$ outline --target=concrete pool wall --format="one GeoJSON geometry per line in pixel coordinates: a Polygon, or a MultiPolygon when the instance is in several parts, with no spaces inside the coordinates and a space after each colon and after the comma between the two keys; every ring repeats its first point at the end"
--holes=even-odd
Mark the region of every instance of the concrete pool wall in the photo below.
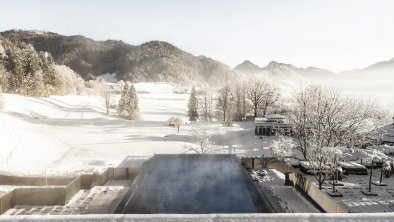
{"type": "Polygon", "coordinates": [[[147,214],[150,213],[188,213],[250,213],[273,212],[267,200],[263,199],[247,172],[242,166],[240,161],[236,155],[224,154],[208,154],[204,155],[196,154],[160,154],[152,157],[135,180],[129,189],[129,193],[119,207],[117,213],[147,214]]]}

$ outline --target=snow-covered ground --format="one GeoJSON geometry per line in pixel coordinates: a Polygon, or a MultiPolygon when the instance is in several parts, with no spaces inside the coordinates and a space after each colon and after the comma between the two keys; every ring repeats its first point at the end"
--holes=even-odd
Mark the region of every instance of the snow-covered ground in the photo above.
{"type": "MultiPolygon", "coordinates": [[[[344,175],[344,178],[340,182],[344,186],[336,186],[336,188],[344,197],[332,197],[333,200],[338,202],[346,208],[351,212],[361,213],[394,212],[394,177],[386,178],[383,176],[383,183],[387,184],[387,186],[377,186],[372,183],[371,191],[377,193],[377,196],[367,196],[361,193],[362,190],[367,191],[369,184],[369,175],[344,175]]],[[[332,179],[327,179],[324,183],[322,187],[324,191],[332,191],[333,187],[332,186],[332,179]]],[[[372,181],[380,181],[380,168],[374,168],[372,176],[372,181]]],[[[314,176],[308,175],[309,180],[313,182],[317,187],[317,181],[314,176]]],[[[368,173],[371,171],[368,169],[368,173]]]]}
{"type": "MultiPolygon", "coordinates": [[[[180,94],[173,85],[165,83],[139,83],[135,85],[138,94],[141,119],[137,121],[130,121],[118,117],[115,110],[111,110],[110,115],[106,114],[104,100],[101,96],[82,96],[78,95],[58,96],[51,96],[47,98],[34,98],[4,93],[5,107],[0,113],[0,141],[2,141],[0,156],[0,173],[48,175],[49,174],[70,174],[103,169],[109,166],[117,166],[126,156],[150,156],[157,153],[182,153],[186,151],[185,146],[195,144],[195,138],[192,132],[192,126],[184,125],[178,134],[176,129],[167,125],[167,120],[174,116],[181,117],[186,123],[188,119],[186,115],[189,94],[180,94]]],[[[213,134],[212,139],[216,146],[224,149],[220,152],[229,152],[229,148],[238,155],[269,155],[269,151],[261,149],[261,142],[254,134],[254,122],[249,122],[236,123],[231,127],[224,127],[218,123],[214,123],[207,126],[213,134]]],[[[268,146],[270,140],[266,139],[264,146],[268,146]]],[[[115,102],[119,99],[119,95],[112,98],[115,102]]]]}
{"type": "Polygon", "coordinates": [[[285,186],[285,175],[282,173],[274,169],[262,169],[258,170],[254,170],[248,171],[254,180],[258,181],[259,186],[264,190],[273,194],[277,198],[281,208],[284,212],[291,213],[318,213],[321,211],[308,201],[294,186],[285,186]]]}

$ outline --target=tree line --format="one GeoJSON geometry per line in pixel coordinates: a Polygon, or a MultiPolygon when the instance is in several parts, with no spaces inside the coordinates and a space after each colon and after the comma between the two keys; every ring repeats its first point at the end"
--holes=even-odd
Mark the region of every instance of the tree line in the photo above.
{"type": "Polygon", "coordinates": [[[15,44],[8,41],[0,36],[0,85],[3,91],[7,93],[13,93],[37,97],[41,97],[56,94],[65,94],[70,92],[72,88],[75,88],[79,80],[77,75],[75,73],[71,76],[66,76],[56,64],[51,54],[43,51],[37,52],[32,45],[23,43],[15,44]]]}
{"type": "Polygon", "coordinates": [[[240,121],[245,120],[248,116],[253,117],[264,116],[267,114],[280,111],[282,107],[279,101],[280,95],[278,87],[274,84],[264,79],[259,79],[250,81],[234,84],[236,85],[227,84],[217,90],[205,89],[200,89],[198,90],[194,87],[192,88],[188,104],[188,113],[189,121],[193,122],[198,121],[212,121],[215,119],[225,122],[232,121],[240,121]]]}

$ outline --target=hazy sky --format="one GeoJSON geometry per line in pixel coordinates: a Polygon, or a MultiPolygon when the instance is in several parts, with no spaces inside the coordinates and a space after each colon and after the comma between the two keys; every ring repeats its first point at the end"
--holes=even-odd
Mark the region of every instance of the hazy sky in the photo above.
{"type": "Polygon", "coordinates": [[[262,67],[272,60],[289,63],[303,67],[311,65],[336,71],[363,68],[375,62],[394,58],[394,0],[388,0],[331,0],[327,1],[307,0],[241,0],[237,1],[225,0],[159,0],[124,1],[120,0],[30,0],[0,0],[0,30],[19,29],[33,29],[51,31],[66,35],[81,34],[97,40],[119,39],[132,44],[138,44],[152,40],[160,40],[167,41],[195,55],[204,55],[221,61],[233,67],[247,58],[262,67]]]}

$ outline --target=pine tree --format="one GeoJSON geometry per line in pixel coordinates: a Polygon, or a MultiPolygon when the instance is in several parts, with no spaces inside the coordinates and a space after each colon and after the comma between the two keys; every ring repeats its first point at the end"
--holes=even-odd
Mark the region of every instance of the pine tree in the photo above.
{"type": "Polygon", "coordinates": [[[125,84],[120,101],[119,100],[118,111],[120,115],[127,119],[131,119],[133,120],[138,119],[139,112],[138,103],[138,98],[134,87],[132,84],[129,88],[128,84],[125,84]]]}
{"type": "Polygon", "coordinates": [[[47,90],[48,94],[56,94],[60,87],[61,87],[62,83],[55,71],[54,66],[54,62],[53,58],[50,53],[41,51],[39,54],[39,64],[43,74],[43,78],[45,87],[47,90]]]}
{"type": "Polygon", "coordinates": [[[188,104],[188,111],[189,121],[194,122],[199,118],[198,111],[198,102],[195,87],[192,87],[192,88],[188,104]]]}
{"type": "Polygon", "coordinates": [[[22,94],[34,96],[42,96],[46,94],[44,82],[44,78],[43,73],[40,66],[40,60],[37,53],[31,45],[29,45],[23,49],[22,54],[22,71],[23,77],[20,90],[22,94]]]}
{"type": "Polygon", "coordinates": [[[4,101],[2,93],[2,88],[0,85],[0,112],[4,107],[4,101]]]}
{"type": "Polygon", "coordinates": [[[15,47],[11,47],[7,49],[6,50],[6,55],[4,60],[4,64],[5,68],[9,73],[7,80],[7,89],[2,89],[7,91],[13,93],[18,93],[20,88],[22,84],[23,75],[22,72],[22,67],[21,56],[19,51],[20,50],[15,47]]]}

